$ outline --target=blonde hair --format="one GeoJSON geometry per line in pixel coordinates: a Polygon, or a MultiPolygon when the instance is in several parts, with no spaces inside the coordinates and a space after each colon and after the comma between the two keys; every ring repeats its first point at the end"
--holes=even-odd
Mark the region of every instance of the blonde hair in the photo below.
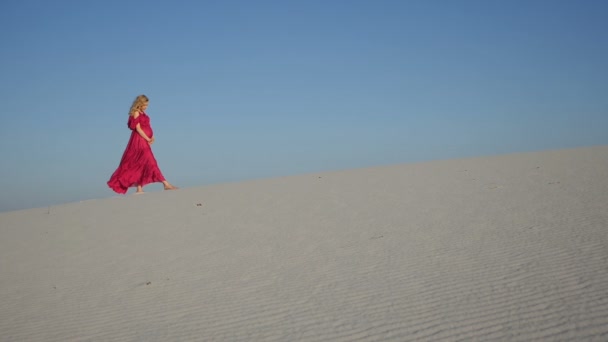
{"type": "Polygon", "coordinates": [[[132,117],[135,113],[140,112],[142,107],[149,102],[149,101],[148,97],[142,94],[143,95],[138,95],[133,102],[130,109],[129,113],[132,117]]]}

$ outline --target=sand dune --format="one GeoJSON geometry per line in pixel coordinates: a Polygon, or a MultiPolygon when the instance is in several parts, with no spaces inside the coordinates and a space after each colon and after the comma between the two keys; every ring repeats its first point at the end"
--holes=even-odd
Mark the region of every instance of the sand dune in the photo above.
{"type": "Polygon", "coordinates": [[[0,341],[514,341],[608,341],[608,146],[409,164],[285,177],[104,199],[0,214],[0,341]]]}

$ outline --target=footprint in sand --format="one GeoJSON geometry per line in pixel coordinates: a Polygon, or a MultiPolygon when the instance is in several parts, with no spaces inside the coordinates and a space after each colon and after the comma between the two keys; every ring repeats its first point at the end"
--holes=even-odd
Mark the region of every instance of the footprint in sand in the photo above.
{"type": "Polygon", "coordinates": [[[492,184],[487,184],[485,187],[488,189],[494,190],[495,189],[502,188],[503,186],[496,184],[490,183],[492,184]]]}

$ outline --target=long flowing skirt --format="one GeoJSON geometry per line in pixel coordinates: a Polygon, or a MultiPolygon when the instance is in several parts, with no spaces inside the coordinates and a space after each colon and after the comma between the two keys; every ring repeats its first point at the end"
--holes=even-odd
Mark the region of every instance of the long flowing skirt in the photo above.
{"type": "Polygon", "coordinates": [[[109,187],[117,193],[121,194],[125,194],[129,187],[142,186],[156,182],[163,182],[165,178],[158,166],[150,145],[135,131],[133,131],[130,138],[119,165],[107,183],[109,187]]]}

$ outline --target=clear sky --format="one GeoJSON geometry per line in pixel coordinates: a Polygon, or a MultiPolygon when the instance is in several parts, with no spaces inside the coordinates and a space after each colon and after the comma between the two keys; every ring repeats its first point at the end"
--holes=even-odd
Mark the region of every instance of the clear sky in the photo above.
{"type": "MultiPolygon", "coordinates": [[[[386,1],[382,0],[236,1],[130,1],[2,0],[0,8],[0,211],[29,208],[116,195],[105,184],[119,163],[130,133],[126,125],[128,108],[136,95],[145,93],[151,101],[147,111],[157,138],[153,148],[161,169],[170,182],[185,187],[332,170],[496,154],[608,144],[608,1],[574,0],[386,1]]],[[[147,191],[161,191],[159,183],[146,187],[147,191]]]]}

